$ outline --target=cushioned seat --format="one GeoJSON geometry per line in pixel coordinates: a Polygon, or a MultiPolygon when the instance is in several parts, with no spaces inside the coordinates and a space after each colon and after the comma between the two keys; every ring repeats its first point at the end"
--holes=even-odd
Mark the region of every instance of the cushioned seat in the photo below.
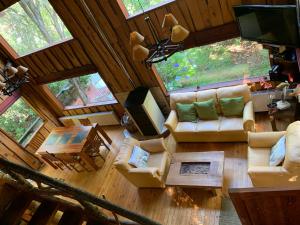
{"type": "Polygon", "coordinates": [[[170,163],[170,154],[167,150],[163,138],[143,141],[139,141],[133,138],[126,138],[120,148],[120,150],[115,160],[114,165],[118,171],[132,183],[138,187],[144,188],[157,187],[165,187],[165,181],[168,171],[170,163]],[[150,153],[146,168],[136,168],[129,164],[128,161],[131,155],[134,145],[139,146],[146,151],[150,153]]]}
{"type": "Polygon", "coordinates": [[[215,131],[215,132],[219,130],[220,123],[220,119],[216,120],[199,120],[199,121],[196,125],[196,130],[197,132],[208,131],[215,131]]]}
{"type": "Polygon", "coordinates": [[[176,128],[176,131],[179,132],[194,132],[196,131],[197,123],[189,122],[179,122],[176,128]]]}
{"type": "Polygon", "coordinates": [[[254,117],[253,104],[251,100],[251,95],[249,87],[245,84],[243,85],[234,86],[195,92],[177,93],[171,94],[170,99],[171,112],[165,124],[177,142],[234,142],[247,141],[247,137],[248,131],[254,131],[254,123],[255,125],[254,117]],[[195,102],[201,102],[210,100],[215,99],[216,110],[219,118],[218,120],[199,120],[195,123],[189,122],[180,122],[177,117],[176,106],[177,103],[188,104],[195,102]],[[238,97],[243,97],[244,105],[242,116],[234,118],[224,117],[219,102],[220,98],[235,98],[238,97]]]}
{"type": "Polygon", "coordinates": [[[248,153],[248,173],[251,179],[254,186],[259,187],[295,187],[300,188],[300,181],[299,177],[300,171],[300,121],[296,121],[288,126],[287,131],[275,132],[268,132],[254,133],[250,132],[248,136],[249,137],[248,144],[249,142],[248,153]],[[269,156],[272,148],[284,134],[286,139],[285,148],[285,158],[282,164],[275,166],[269,166],[269,156]]]}
{"type": "Polygon", "coordinates": [[[254,149],[250,147],[248,149],[248,167],[257,166],[269,166],[270,150],[270,148],[256,148],[254,149]]]}
{"type": "Polygon", "coordinates": [[[238,118],[234,117],[233,118],[229,117],[221,117],[220,119],[220,123],[219,130],[222,131],[242,131],[244,130],[243,125],[243,120],[242,118],[238,118]]]}

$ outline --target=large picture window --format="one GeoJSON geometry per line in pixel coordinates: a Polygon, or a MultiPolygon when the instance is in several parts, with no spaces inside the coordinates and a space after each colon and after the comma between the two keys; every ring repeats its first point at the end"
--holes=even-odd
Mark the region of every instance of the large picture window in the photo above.
{"type": "Polygon", "coordinates": [[[43,121],[31,107],[21,98],[20,98],[12,104],[5,112],[0,115],[0,126],[2,130],[8,134],[20,144],[24,147],[33,136],[43,123],[43,121]]]}
{"type": "Polygon", "coordinates": [[[21,0],[0,13],[0,33],[13,49],[20,55],[24,55],[49,46],[72,37],[70,33],[60,18],[56,13],[49,2],[46,0],[21,0]]]}
{"type": "Polygon", "coordinates": [[[217,83],[262,76],[267,75],[270,68],[268,50],[262,48],[262,45],[255,42],[242,40],[238,38],[228,40],[200,47],[189,49],[175,54],[165,61],[155,64],[155,66],[163,81],[168,91],[178,90],[176,89],[208,85],[217,83]]]}
{"type": "Polygon", "coordinates": [[[115,101],[115,99],[110,91],[98,73],[96,73],[87,75],[68,79],[47,84],[50,90],[56,97],[60,101],[63,106],[68,107],[80,106],[84,106],[92,104],[99,104],[108,102],[115,101]]]}

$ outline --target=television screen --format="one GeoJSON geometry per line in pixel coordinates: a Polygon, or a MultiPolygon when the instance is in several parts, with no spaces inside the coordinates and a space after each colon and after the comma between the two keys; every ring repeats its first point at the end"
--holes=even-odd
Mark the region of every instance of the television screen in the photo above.
{"type": "Polygon", "coordinates": [[[235,6],[234,10],[239,26],[242,39],[243,38],[249,40],[257,41],[262,43],[266,43],[278,45],[284,45],[294,47],[298,47],[300,46],[297,16],[296,6],[290,5],[247,5],[243,5],[241,6],[235,6]]]}

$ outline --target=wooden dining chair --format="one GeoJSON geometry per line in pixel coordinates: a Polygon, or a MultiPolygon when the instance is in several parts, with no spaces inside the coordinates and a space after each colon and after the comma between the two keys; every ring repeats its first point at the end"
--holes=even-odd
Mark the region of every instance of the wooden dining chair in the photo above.
{"type": "Polygon", "coordinates": [[[105,132],[101,127],[101,126],[96,123],[91,124],[89,120],[87,119],[79,119],[80,123],[84,126],[93,126],[96,132],[94,136],[91,137],[93,138],[87,141],[89,143],[86,148],[86,150],[87,154],[91,157],[101,157],[105,162],[105,159],[103,155],[101,153],[101,146],[104,146],[109,152],[110,150],[110,149],[108,145],[112,143],[111,139],[109,138],[105,132]]]}
{"type": "Polygon", "coordinates": [[[77,172],[81,172],[85,171],[90,172],[90,171],[84,162],[79,155],[62,154],[56,157],[59,158],[70,167],[77,172]]]}
{"type": "Polygon", "coordinates": [[[55,155],[50,153],[46,151],[47,154],[42,156],[43,159],[50,165],[54,168],[56,169],[58,168],[62,170],[64,170],[66,168],[70,170],[72,170],[72,168],[65,162],[61,159],[56,157],[55,155]]]}

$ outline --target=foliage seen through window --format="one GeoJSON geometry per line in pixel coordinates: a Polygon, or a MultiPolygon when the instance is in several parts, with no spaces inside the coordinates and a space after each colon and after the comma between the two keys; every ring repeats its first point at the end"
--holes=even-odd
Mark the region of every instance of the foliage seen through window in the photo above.
{"type": "Polygon", "coordinates": [[[123,0],[123,2],[126,8],[129,15],[130,16],[137,14],[142,13],[142,6],[144,10],[146,10],[150,8],[150,7],[154,7],[160,4],[161,3],[165,2],[166,0],[131,0],[123,0]]]}
{"type": "Polygon", "coordinates": [[[161,76],[167,89],[170,91],[182,88],[201,86],[210,84],[254,77],[265,76],[270,68],[268,51],[262,48],[262,45],[255,42],[242,40],[238,38],[228,40],[200,47],[190,49],[176,53],[166,61],[155,64],[156,69],[161,76]]]}
{"type": "Polygon", "coordinates": [[[48,84],[48,86],[51,91],[57,98],[61,102],[63,106],[82,106],[90,104],[95,104],[115,100],[112,94],[106,85],[101,78],[97,72],[93,74],[87,75],[73,78],[51,83],[48,84]]]}
{"type": "Polygon", "coordinates": [[[41,118],[37,114],[22,98],[20,98],[10,106],[0,117],[0,126],[2,130],[8,134],[22,145],[24,146],[33,135],[38,128],[40,127],[43,122],[41,118]]]}
{"type": "Polygon", "coordinates": [[[41,48],[45,48],[58,42],[72,37],[60,18],[47,0],[21,0],[0,13],[0,33],[16,52],[20,55],[24,55],[37,50],[41,48]]]}

